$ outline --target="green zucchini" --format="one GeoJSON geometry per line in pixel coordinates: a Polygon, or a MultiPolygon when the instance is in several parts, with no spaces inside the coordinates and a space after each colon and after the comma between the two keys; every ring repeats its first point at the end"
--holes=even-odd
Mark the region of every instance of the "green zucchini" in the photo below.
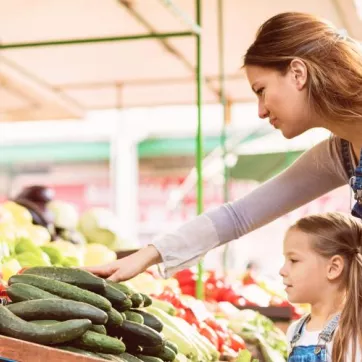
{"type": "Polygon", "coordinates": [[[64,321],[72,319],[88,319],[95,324],[103,324],[107,322],[108,316],[106,312],[89,304],[72,300],[58,299],[40,299],[38,300],[33,300],[16,303],[6,306],[10,311],[22,319],[29,321],[38,319],[55,319],[59,321],[64,321]]]}
{"type": "Polygon", "coordinates": [[[128,362],[142,362],[142,360],[135,356],[128,353],[123,353],[119,356],[123,359],[128,362]]]}
{"type": "Polygon", "coordinates": [[[126,294],[110,285],[106,285],[104,292],[102,292],[102,295],[111,302],[112,305],[117,308],[118,311],[128,310],[132,302],[129,299],[126,294]]]}
{"type": "Polygon", "coordinates": [[[142,295],[139,293],[135,293],[131,295],[132,307],[134,308],[138,308],[143,307],[144,300],[142,295]]]}
{"type": "Polygon", "coordinates": [[[121,326],[117,327],[119,332],[126,344],[131,341],[137,341],[138,344],[143,347],[151,347],[155,346],[162,345],[164,341],[162,336],[157,332],[147,326],[126,320],[125,320],[121,326]]]}
{"type": "Polygon", "coordinates": [[[124,319],[121,313],[120,313],[116,310],[113,307],[111,310],[107,312],[108,316],[107,327],[116,326],[118,326],[122,324],[124,319]]]}
{"type": "Polygon", "coordinates": [[[164,346],[162,350],[157,354],[157,357],[161,358],[163,361],[168,362],[173,362],[176,357],[176,355],[174,351],[170,348],[166,346],[164,346]]]}
{"type": "Polygon", "coordinates": [[[137,357],[143,361],[144,362],[162,362],[162,359],[161,359],[157,357],[152,356],[148,356],[141,354],[137,354],[137,357]]]}
{"type": "Polygon", "coordinates": [[[144,324],[144,319],[142,315],[137,313],[133,311],[125,311],[126,319],[129,321],[136,322],[134,323],[144,324]]]}
{"type": "Polygon", "coordinates": [[[126,345],[126,350],[133,355],[142,354],[150,356],[158,356],[158,354],[162,352],[163,347],[162,343],[161,345],[151,346],[146,346],[140,345],[136,340],[132,340],[125,338],[127,339],[123,339],[126,345]]]}
{"type": "Polygon", "coordinates": [[[148,294],[140,293],[142,295],[144,302],[143,300],[143,305],[144,307],[148,307],[148,306],[152,305],[152,298],[147,295],[148,294]]]}
{"type": "Polygon", "coordinates": [[[169,348],[174,351],[175,354],[177,355],[179,353],[178,346],[173,342],[169,340],[166,340],[165,342],[165,346],[169,348]]]}
{"type": "Polygon", "coordinates": [[[78,287],[84,289],[98,293],[103,293],[107,285],[104,279],[98,277],[84,270],[66,267],[59,267],[50,266],[46,267],[34,267],[26,269],[23,274],[27,274],[36,275],[40,276],[70,284],[78,287]]]}
{"type": "Polygon", "coordinates": [[[46,299],[60,299],[60,297],[47,292],[39,288],[25,284],[19,283],[11,285],[7,289],[7,293],[10,298],[13,302],[21,302],[29,300],[46,299]]]}
{"type": "Polygon", "coordinates": [[[74,353],[83,355],[85,356],[99,359],[99,356],[96,354],[89,351],[84,350],[77,348],[69,346],[60,346],[55,348],[74,353]]]}
{"type": "Polygon", "coordinates": [[[107,284],[115,288],[120,291],[121,291],[129,297],[133,294],[135,293],[132,289],[128,287],[124,284],[115,282],[109,280],[105,280],[107,284]]]}
{"type": "Polygon", "coordinates": [[[87,319],[76,319],[58,323],[54,325],[47,325],[43,326],[34,324],[30,322],[25,321],[18,317],[5,307],[0,305],[0,334],[27,341],[47,345],[58,344],[68,342],[81,336],[92,327],[91,321],[87,319]]]}
{"type": "Polygon", "coordinates": [[[158,332],[162,332],[163,326],[163,324],[161,320],[157,317],[150,313],[143,310],[135,309],[131,309],[131,311],[136,313],[143,317],[144,323],[142,323],[157,331],[158,332]]]}
{"type": "Polygon", "coordinates": [[[101,296],[94,293],[69,284],[59,281],[40,276],[28,274],[22,274],[20,275],[15,275],[10,278],[8,282],[10,286],[11,285],[19,283],[22,283],[34,286],[61,297],[65,299],[73,300],[90,304],[96,307],[105,311],[109,311],[112,307],[110,302],[105,298],[101,296]]]}
{"type": "Polygon", "coordinates": [[[97,352],[113,354],[120,354],[125,352],[126,348],[124,344],[121,340],[105,335],[90,331],[88,331],[80,337],[72,341],[72,346],[93,352],[97,352]]]}
{"type": "Polygon", "coordinates": [[[106,335],[107,333],[106,329],[104,325],[99,325],[93,324],[90,330],[95,332],[98,333],[106,335]]]}

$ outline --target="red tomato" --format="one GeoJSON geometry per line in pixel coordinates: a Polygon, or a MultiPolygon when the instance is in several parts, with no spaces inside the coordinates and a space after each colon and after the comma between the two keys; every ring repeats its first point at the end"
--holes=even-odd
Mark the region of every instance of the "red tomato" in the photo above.
{"type": "Polygon", "coordinates": [[[205,319],[204,321],[207,325],[213,329],[213,330],[218,331],[226,332],[228,330],[225,327],[214,318],[210,318],[212,317],[205,319]]]}
{"type": "Polygon", "coordinates": [[[230,339],[230,348],[237,352],[241,349],[246,349],[246,346],[244,340],[238,335],[232,332],[229,333],[230,339]]]}
{"type": "Polygon", "coordinates": [[[219,342],[219,338],[216,332],[206,324],[205,323],[201,323],[198,329],[199,333],[208,339],[214,346],[218,346],[219,342]]]}
{"type": "Polygon", "coordinates": [[[185,315],[184,319],[191,325],[194,325],[199,326],[200,322],[199,321],[192,310],[189,308],[185,308],[185,315]]]}

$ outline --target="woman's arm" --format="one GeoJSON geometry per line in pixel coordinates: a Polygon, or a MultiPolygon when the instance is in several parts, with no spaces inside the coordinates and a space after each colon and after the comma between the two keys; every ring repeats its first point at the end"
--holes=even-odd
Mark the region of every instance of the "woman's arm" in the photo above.
{"type": "Polygon", "coordinates": [[[166,277],[170,276],[179,270],[193,265],[208,251],[224,243],[237,239],[246,234],[271,222],[279,217],[348,182],[340,157],[340,139],[333,137],[318,144],[298,158],[289,168],[274,178],[268,181],[246,196],[236,201],[221,206],[197,217],[183,225],[174,232],[168,233],[157,238],[151,243],[158,251],[162,258],[166,277]]]}

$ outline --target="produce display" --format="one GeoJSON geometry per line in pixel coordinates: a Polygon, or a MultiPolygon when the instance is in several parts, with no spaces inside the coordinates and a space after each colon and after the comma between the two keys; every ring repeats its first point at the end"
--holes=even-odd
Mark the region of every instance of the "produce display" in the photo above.
{"type": "Polygon", "coordinates": [[[112,225],[112,213],[99,209],[90,209],[80,216],[71,205],[55,200],[47,193],[40,202],[38,193],[45,192],[40,188],[31,188],[15,201],[8,201],[0,205],[0,296],[8,305],[0,305],[0,334],[84,355],[116,361],[137,362],[187,361],[208,362],[223,360],[242,362],[274,362],[285,361],[286,351],[285,335],[267,318],[251,310],[241,311],[233,306],[250,306],[262,304],[285,306],[289,304],[269,286],[247,275],[232,283],[212,272],[205,274],[205,301],[195,300],[195,273],[191,270],[184,270],[166,281],[150,270],[124,283],[116,283],[102,279],[75,267],[100,264],[116,260],[116,253],[112,250],[120,240],[112,225]]]}
{"type": "Polygon", "coordinates": [[[5,306],[0,306],[0,334],[23,340],[54,347],[107,360],[136,362],[141,361],[149,362],[174,361],[218,361],[220,355],[215,346],[192,326],[178,316],[171,316],[158,306],[165,303],[161,301],[154,304],[150,296],[133,290],[125,284],[107,281],[82,270],[63,267],[42,266],[24,269],[20,274],[14,275],[9,279],[6,291],[11,302],[5,306]]]}

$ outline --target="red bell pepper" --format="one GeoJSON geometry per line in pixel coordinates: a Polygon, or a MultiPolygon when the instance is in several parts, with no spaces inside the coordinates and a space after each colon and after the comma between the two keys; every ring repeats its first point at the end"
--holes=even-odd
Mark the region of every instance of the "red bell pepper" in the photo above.
{"type": "Polygon", "coordinates": [[[208,339],[214,346],[218,346],[219,342],[219,338],[216,332],[210,327],[205,323],[200,323],[200,325],[198,329],[199,333],[208,339]]]}

